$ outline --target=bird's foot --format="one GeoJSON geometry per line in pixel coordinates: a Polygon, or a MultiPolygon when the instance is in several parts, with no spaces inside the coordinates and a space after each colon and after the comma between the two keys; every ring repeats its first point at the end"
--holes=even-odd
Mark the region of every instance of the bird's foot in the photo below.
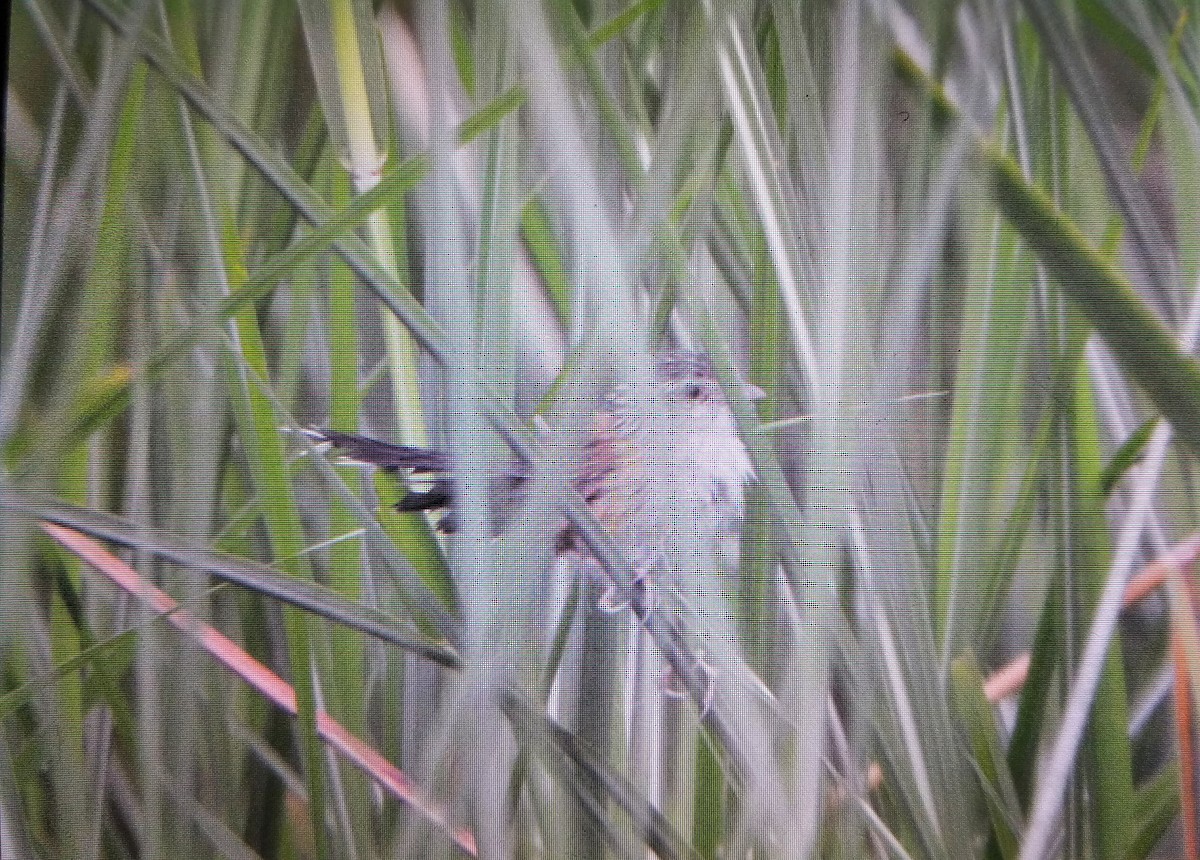
{"type": "MultiPolygon", "coordinates": [[[[693,655],[693,671],[698,682],[704,686],[698,701],[699,715],[702,720],[709,714],[715,699],[716,688],[714,671],[701,651],[693,655]]],[[[674,699],[687,699],[690,692],[684,678],[669,664],[664,671],[662,685],[663,693],[668,697],[674,699]]]]}
{"type": "Polygon", "coordinates": [[[610,579],[597,603],[598,608],[604,612],[613,614],[632,608],[641,619],[657,607],[657,600],[650,586],[654,572],[664,566],[665,558],[661,552],[656,551],[651,553],[643,554],[634,564],[633,576],[629,586],[624,588],[610,579]]]}

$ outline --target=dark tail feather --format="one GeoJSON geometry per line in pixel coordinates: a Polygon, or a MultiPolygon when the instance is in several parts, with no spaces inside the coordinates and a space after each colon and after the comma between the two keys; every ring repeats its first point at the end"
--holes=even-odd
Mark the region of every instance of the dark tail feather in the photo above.
{"type": "MultiPolygon", "coordinates": [[[[448,461],[443,453],[427,449],[382,442],[365,436],[329,430],[304,429],[299,432],[315,444],[332,446],[340,451],[345,458],[394,472],[404,469],[417,473],[447,473],[448,461]]],[[[406,490],[394,506],[401,512],[417,512],[450,507],[453,500],[451,481],[447,476],[435,480],[427,491],[406,490]]],[[[450,532],[455,530],[453,514],[449,513],[438,524],[439,531],[450,532]]]]}
{"type": "Polygon", "coordinates": [[[408,491],[396,504],[397,509],[404,512],[422,511],[449,506],[452,500],[452,490],[450,480],[437,480],[430,489],[425,491],[408,491]]]}
{"type": "Polygon", "coordinates": [[[407,469],[414,472],[431,473],[448,471],[448,463],[445,454],[433,450],[383,442],[364,436],[330,430],[305,429],[300,432],[316,444],[329,444],[343,452],[347,458],[389,470],[407,469]]]}

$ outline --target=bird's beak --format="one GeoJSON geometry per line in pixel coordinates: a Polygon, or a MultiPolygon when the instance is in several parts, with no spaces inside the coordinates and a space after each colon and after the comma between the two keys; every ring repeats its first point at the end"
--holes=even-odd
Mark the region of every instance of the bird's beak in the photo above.
{"type": "Polygon", "coordinates": [[[763,389],[756,385],[749,383],[743,383],[742,388],[744,396],[751,402],[757,402],[765,399],[767,395],[763,389]]]}

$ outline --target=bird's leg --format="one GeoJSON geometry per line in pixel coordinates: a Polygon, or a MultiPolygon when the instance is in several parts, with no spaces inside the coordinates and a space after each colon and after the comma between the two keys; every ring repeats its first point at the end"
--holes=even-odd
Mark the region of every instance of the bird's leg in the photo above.
{"type": "Polygon", "coordinates": [[[617,614],[629,608],[631,604],[626,598],[624,593],[615,582],[609,580],[597,602],[597,607],[603,612],[609,614],[617,614]]]}
{"type": "MultiPolygon", "coordinates": [[[[657,578],[654,574],[667,570],[669,561],[661,550],[643,552],[635,561],[633,579],[628,589],[622,589],[610,578],[597,606],[603,611],[614,613],[628,609],[632,611],[640,628],[645,628],[650,615],[658,609],[658,598],[653,590],[657,578]]],[[[688,652],[692,664],[691,673],[704,688],[697,702],[701,719],[707,716],[711,710],[716,695],[715,671],[707,659],[702,649],[688,652]]],[[[688,698],[689,690],[685,678],[668,663],[662,674],[662,692],[672,699],[688,698]]]]}
{"type": "Polygon", "coordinates": [[[632,584],[633,597],[639,617],[644,621],[644,616],[654,611],[657,607],[657,597],[653,589],[653,585],[658,577],[652,575],[657,571],[666,570],[669,563],[664,553],[660,549],[642,553],[635,563],[632,584]]]}
{"type": "Polygon", "coordinates": [[[598,608],[605,612],[616,613],[631,608],[642,621],[645,616],[656,608],[656,599],[648,588],[652,583],[652,574],[658,569],[665,567],[666,560],[661,550],[642,553],[635,561],[633,577],[629,589],[623,589],[610,578],[603,593],[598,602],[598,608]]]}
{"type": "MultiPolygon", "coordinates": [[[[703,683],[704,690],[698,702],[700,719],[706,717],[710,712],[716,694],[715,673],[701,649],[692,654],[694,671],[703,683]]],[[[669,663],[663,673],[662,689],[666,696],[673,699],[684,699],[688,697],[688,690],[683,679],[669,663]]]]}

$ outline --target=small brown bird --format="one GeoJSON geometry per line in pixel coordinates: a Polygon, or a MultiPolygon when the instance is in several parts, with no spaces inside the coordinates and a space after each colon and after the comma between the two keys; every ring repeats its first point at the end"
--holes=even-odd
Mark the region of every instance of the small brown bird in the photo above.
{"type": "MultiPolygon", "coordinates": [[[[656,356],[651,415],[635,407],[634,392],[618,389],[602,400],[574,484],[595,515],[640,568],[647,571],[655,560],[683,546],[707,552],[721,535],[733,533],[742,516],[745,486],[754,471],[708,357],[700,353],[671,349],[656,356]]],[[[453,502],[449,457],[442,451],[386,443],[358,435],[326,430],[306,430],[304,434],[317,443],[328,443],[349,458],[385,469],[435,478],[430,490],[405,493],[396,506],[401,510],[412,511],[451,506],[453,502]]],[[[529,467],[515,459],[503,469],[500,497],[492,504],[501,514],[516,507],[529,467]]],[[[565,522],[557,540],[560,553],[581,550],[565,522]]],[[[747,398],[758,399],[764,395],[760,389],[743,383],[747,398]]],[[[452,511],[445,527],[453,529],[452,511]]]]}

